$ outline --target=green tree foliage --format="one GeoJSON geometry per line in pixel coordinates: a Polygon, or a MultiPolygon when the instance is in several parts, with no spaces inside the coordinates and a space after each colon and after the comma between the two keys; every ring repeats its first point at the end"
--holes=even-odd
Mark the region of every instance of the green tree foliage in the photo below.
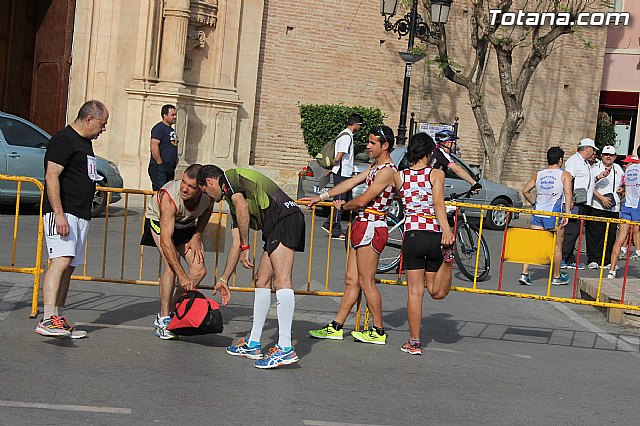
{"type": "Polygon", "coordinates": [[[336,137],[346,126],[349,115],[353,113],[360,114],[364,120],[364,125],[360,132],[356,133],[354,138],[355,150],[356,154],[362,151],[366,146],[370,129],[383,124],[384,115],[380,109],[360,106],[329,105],[325,104],[321,105],[315,104],[300,104],[299,107],[301,119],[301,127],[303,134],[304,142],[310,155],[314,157],[321,150],[325,143],[336,137]]]}
{"type": "Polygon", "coordinates": [[[616,137],[615,126],[608,114],[604,112],[600,112],[598,116],[595,141],[597,147],[601,150],[605,146],[609,145],[616,146],[616,137]]]}

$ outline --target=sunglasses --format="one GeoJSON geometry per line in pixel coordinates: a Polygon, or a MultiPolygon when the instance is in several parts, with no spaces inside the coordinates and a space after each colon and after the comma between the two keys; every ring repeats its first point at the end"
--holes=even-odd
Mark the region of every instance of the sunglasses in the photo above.
{"type": "Polygon", "coordinates": [[[381,126],[376,126],[378,127],[374,127],[371,132],[375,136],[381,137],[385,140],[383,141],[388,143],[388,141],[383,131],[381,126]]]}

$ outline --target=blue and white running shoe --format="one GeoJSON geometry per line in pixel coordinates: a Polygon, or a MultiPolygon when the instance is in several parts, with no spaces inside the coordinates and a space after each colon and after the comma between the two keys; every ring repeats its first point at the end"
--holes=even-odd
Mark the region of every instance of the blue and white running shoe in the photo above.
{"type": "Polygon", "coordinates": [[[249,346],[248,336],[247,338],[241,338],[235,342],[233,345],[226,348],[226,352],[231,355],[260,360],[263,356],[260,344],[256,346],[249,346]]]}
{"type": "Polygon", "coordinates": [[[263,369],[269,369],[291,364],[298,362],[299,358],[293,348],[292,346],[285,350],[276,345],[270,349],[267,355],[264,359],[259,360],[255,362],[255,367],[263,369]]]}

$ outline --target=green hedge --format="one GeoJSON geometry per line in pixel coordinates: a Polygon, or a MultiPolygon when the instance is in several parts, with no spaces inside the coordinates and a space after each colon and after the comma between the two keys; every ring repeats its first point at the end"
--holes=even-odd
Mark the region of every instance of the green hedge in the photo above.
{"type": "Polygon", "coordinates": [[[300,104],[301,127],[303,134],[304,141],[309,153],[313,158],[320,151],[324,144],[334,138],[346,127],[348,116],[352,113],[359,113],[363,118],[365,124],[361,130],[355,134],[354,142],[356,154],[362,151],[366,147],[369,131],[373,127],[378,126],[383,124],[384,115],[380,109],[360,106],[356,106],[350,107],[342,105],[320,105],[312,104],[304,105],[300,104]]]}

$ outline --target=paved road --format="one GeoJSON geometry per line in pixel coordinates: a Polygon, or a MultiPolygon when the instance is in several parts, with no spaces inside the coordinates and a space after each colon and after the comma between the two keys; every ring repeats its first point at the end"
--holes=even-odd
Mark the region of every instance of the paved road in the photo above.
{"type": "MultiPolygon", "coordinates": [[[[0,424],[214,424],[237,425],[251,423],[306,425],[358,424],[393,425],[409,423],[428,424],[637,424],[637,391],[640,381],[636,372],[640,357],[640,333],[635,329],[609,325],[595,308],[454,292],[443,301],[425,300],[423,341],[427,344],[424,357],[412,357],[398,350],[408,336],[405,288],[383,286],[384,316],[390,343],[381,347],[345,341],[320,341],[307,338],[304,332],[331,319],[339,304],[336,298],[298,296],[293,338],[302,360],[296,365],[273,371],[257,370],[249,361],[225,355],[224,347],[250,329],[252,294],[234,292],[231,304],[223,310],[225,330],[221,335],[186,338],[179,341],[158,341],[151,326],[158,305],[157,288],[89,282],[73,282],[69,297],[68,315],[90,333],[86,339],[77,341],[44,339],[32,332],[36,321],[29,319],[31,282],[28,276],[4,273],[0,274],[0,371],[4,386],[0,387],[0,424]]],[[[115,228],[109,234],[106,274],[119,274],[121,235],[115,228]]],[[[337,251],[333,255],[329,286],[340,289],[343,255],[337,251]]],[[[263,345],[278,339],[274,304],[263,335],[263,345]]],[[[505,265],[505,290],[522,290],[516,282],[519,265],[505,265]]],[[[31,238],[20,238],[18,261],[33,259],[31,238]]],[[[295,277],[298,288],[306,286],[306,259],[296,262],[295,277]]],[[[0,236],[11,242],[12,219],[0,215],[0,236]]],[[[314,248],[314,265],[322,265],[327,240],[319,238],[314,248]]],[[[313,268],[312,288],[324,285],[324,267],[313,268]]],[[[498,259],[499,232],[488,235],[494,259],[498,259]]],[[[21,219],[21,234],[32,229],[36,217],[27,215],[21,219]]],[[[102,260],[102,233],[92,250],[93,259],[102,260]]],[[[125,272],[137,272],[135,255],[127,254],[125,272]]],[[[494,261],[491,278],[483,287],[497,286],[497,265],[494,261]]],[[[0,261],[6,265],[9,244],[0,247],[0,261]]],[[[553,288],[559,294],[570,295],[570,288],[553,288]]],[[[97,231],[105,219],[98,219],[91,224],[97,231]]],[[[469,285],[458,276],[455,285],[469,285]]],[[[529,290],[541,291],[542,284],[529,290]]],[[[352,317],[346,329],[354,327],[352,317]]]]}

